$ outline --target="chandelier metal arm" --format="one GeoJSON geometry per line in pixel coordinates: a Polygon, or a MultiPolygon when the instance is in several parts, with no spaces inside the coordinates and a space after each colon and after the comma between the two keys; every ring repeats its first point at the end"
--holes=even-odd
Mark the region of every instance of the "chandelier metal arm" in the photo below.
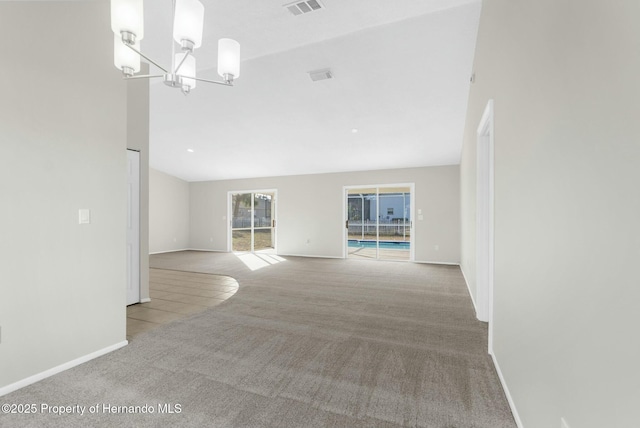
{"type": "Polygon", "coordinates": [[[193,79],[199,81],[221,85],[226,86],[233,86],[233,82],[231,81],[227,82],[223,81],[217,81],[199,78],[187,76],[183,76],[183,77],[193,79]]]}
{"type": "Polygon", "coordinates": [[[191,53],[190,51],[185,51],[185,53],[182,59],[175,69],[173,73],[177,74],[179,70],[184,63],[187,58],[191,53]]]}
{"type": "Polygon", "coordinates": [[[123,78],[127,80],[136,79],[148,79],[155,78],[164,77],[164,75],[133,75],[131,76],[126,76],[123,78]]]}
{"type": "Polygon", "coordinates": [[[131,45],[123,41],[123,44],[128,47],[142,57],[166,73],[169,73],[169,71],[147,56],[145,55],[141,52],[131,45]]]}

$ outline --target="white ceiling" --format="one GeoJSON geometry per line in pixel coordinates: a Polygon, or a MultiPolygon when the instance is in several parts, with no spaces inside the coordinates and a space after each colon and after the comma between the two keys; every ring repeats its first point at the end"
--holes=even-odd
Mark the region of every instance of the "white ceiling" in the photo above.
{"type": "MultiPolygon", "coordinates": [[[[196,50],[199,77],[216,79],[217,38],[230,37],[240,41],[242,59],[240,77],[233,88],[200,83],[188,97],[160,83],[151,85],[150,163],[152,167],[188,181],[197,181],[455,164],[459,163],[471,69],[480,10],[480,0],[320,0],[326,9],[294,17],[276,0],[246,1],[202,0],[205,6],[205,34],[202,48],[196,50]],[[312,82],[306,72],[330,67],[335,79],[312,82]]],[[[142,51],[164,64],[169,64],[171,45],[171,0],[145,1],[145,37],[142,43],[142,51]]]]}

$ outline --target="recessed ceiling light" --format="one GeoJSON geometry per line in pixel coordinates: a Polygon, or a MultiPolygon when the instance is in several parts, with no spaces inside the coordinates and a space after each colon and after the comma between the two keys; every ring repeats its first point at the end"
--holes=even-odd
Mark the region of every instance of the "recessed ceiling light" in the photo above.
{"type": "Polygon", "coordinates": [[[359,130],[356,128],[352,128],[351,132],[354,134],[358,133],[359,130]]]}
{"type": "Polygon", "coordinates": [[[194,150],[190,148],[186,150],[188,151],[186,152],[193,153],[194,151],[194,150]]]}

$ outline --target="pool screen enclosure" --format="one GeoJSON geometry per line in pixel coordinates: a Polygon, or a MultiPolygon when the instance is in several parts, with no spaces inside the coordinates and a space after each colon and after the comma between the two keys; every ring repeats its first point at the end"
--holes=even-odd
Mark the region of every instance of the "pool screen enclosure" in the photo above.
{"type": "Polygon", "coordinates": [[[346,188],[346,217],[345,226],[347,230],[347,257],[357,259],[411,260],[412,232],[412,220],[411,216],[412,192],[411,186],[405,186],[383,187],[346,188]]]}

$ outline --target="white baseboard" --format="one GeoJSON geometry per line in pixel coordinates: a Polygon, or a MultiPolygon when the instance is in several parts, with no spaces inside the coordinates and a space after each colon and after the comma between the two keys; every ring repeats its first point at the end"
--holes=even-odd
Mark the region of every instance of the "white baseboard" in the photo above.
{"type": "MultiPolygon", "coordinates": [[[[219,250],[207,249],[189,248],[187,249],[175,250],[159,252],[149,253],[151,255],[156,254],[160,254],[176,252],[185,251],[199,251],[203,252],[226,253],[234,253],[232,252],[219,250]]],[[[330,256],[314,255],[290,254],[275,254],[281,257],[288,257],[286,256],[295,257],[322,258],[337,259],[342,259],[343,257],[330,256]]],[[[255,254],[260,254],[259,252],[255,254]]]]}
{"type": "Polygon", "coordinates": [[[463,278],[467,287],[476,315],[476,319],[477,317],[477,306],[470,288],[469,283],[463,270],[461,265],[460,264],[460,269],[463,276],[463,278]]]}
{"type": "MultiPolygon", "coordinates": [[[[522,423],[507,385],[495,355],[493,352],[493,349],[489,349],[489,354],[491,357],[502,387],[506,397],[515,421],[518,428],[524,428],[522,423]]],[[[461,271],[470,296],[477,318],[477,311],[476,304],[467,279],[462,266],[459,267],[461,271]]]]}
{"type": "Polygon", "coordinates": [[[226,253],[227,251],[209,249],[189,248],[185,248],[183,249],[179,249],[163,251],[155,252],[150,252],[149,255],[162,254],[178,252],[187,251],[192,251],[209,252],[226,253]]]}
{"type": "Polygon", "coordinates": [[[459,266],[459,263],[453,262],[432,261],[427,261],[417,260],[412,261],[415,263],[424,264],[429,264],[444,265],[455,266],[459,266]]]}
{"type": "Polygon", "coordinates": [[[184,249],[178,249],[162,251],[154,252],[150,252],[149,255],[158,254],[171,253],[175,252],[186,251],[191,250],[186,248],[184,249]]]}
{"type": "Polygon", "coordinates": [[[290,254],[278,254],[278,256],[283,257],[301,257],[312,258],[333,259],[343,259],[343,257],[334,256],[314,255],[291,254],[290,254]]]}
{"type": "MultiPolygon", "coordinates": [[[[301,254],[277,254],[282,257],[288,256],[295,257],[320,258],[327,259],[349,259],[348,257],[338,256],[319,255],[301,254]]],[[[388,260],[380,259],[380,261],[392,261],[407,262],[429,264],[452,265],[456,266],[458,263],[443,262],[427,261],[420,261],[398,260],[388,260]]],[[[375,259],[360,259],[354,258],[349,260],[364,261],[378,261],[375,259]]]]}
{"type": "Polygon", "coordinates": [[[151,298],[149,297],[145,298],[144,298],[140,300],[140,303],[147,303],[151,301],[151,298]]]}
{"type": "MultiPolygon", "coordinates": [[[[157,254],[161,254],[184,251],[197,251],[208,252],[225,253],[229,253],[229,251],[217,250],[211,249],[189,248],[184,249],[180,249],[165,251],[148,253],[151,255],[157,254]]],[[[294,257],[320,258],[329,259],[346,259],[345,257],[339,256],[316,255],[302,254],[277,254],[278,256],[285,257],[289,256],[294,257]]],[[[459,266],[459,263],[453,262],[431,261],[414,260],[413,263],[426,264],[446,265],[455,266],[459,266]]]]}
{"type": "Polygon", "coordinates": [[[79,365],[101,356],[121,348],[127,345],[129,341],[125,340],[115,344],[91,353],[78,358],[34,375],[16,382],[0,388],[0,397],[32,384],[49,377],[62,372],[79,365]]]}
{"type": "Polygon", "coordinates": [[[508,387],[506,383],[496,357],[494,353],[490,352],[490,355],[492,359],[497,373],[506,397],[513,416],[515,421],[518,428],[525,428],[520,418],[518,413],[513,399],[511,395],[508,387]]]}

